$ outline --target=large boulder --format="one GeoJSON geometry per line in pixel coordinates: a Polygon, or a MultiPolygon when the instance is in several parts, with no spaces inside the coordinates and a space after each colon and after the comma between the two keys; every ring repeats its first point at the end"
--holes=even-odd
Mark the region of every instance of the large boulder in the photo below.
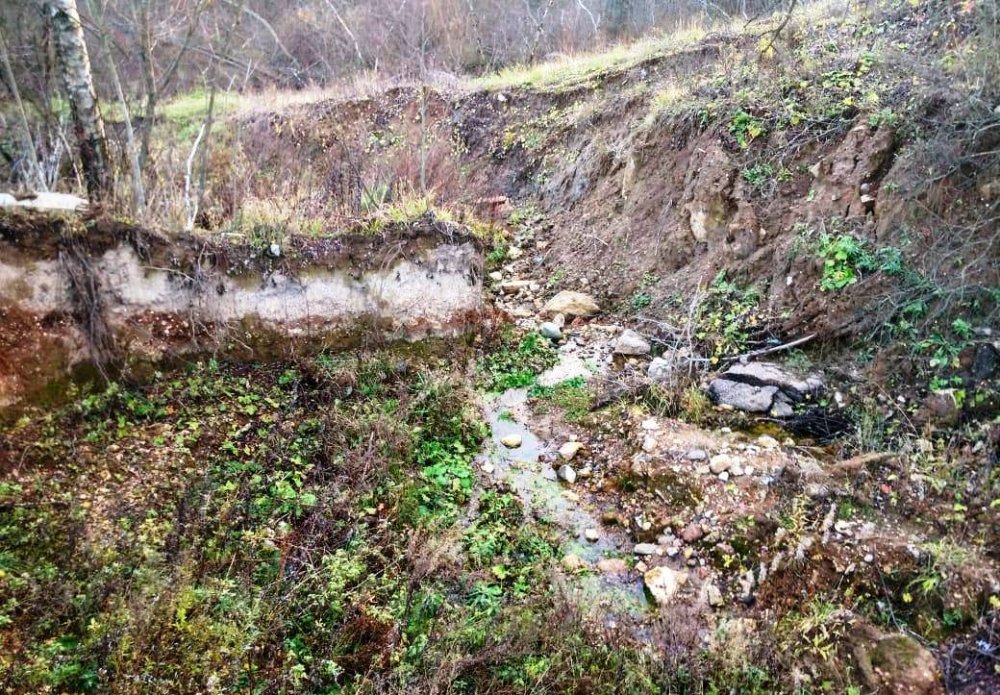
{"type": "Polygon", "coordinates": [[[944,695],[945,691],[937,661],[934,655],[913,638],[905,634],[884,634],[869,625],[861,624],[853,630],[854,654],[860,674],[869,691],[891,695],[944,695]]]}
{"type": "Polygon", "coordinates": [[[756,386],[726,379],[714,379],[709,386],[709,394],[716,403],[734,408],[738,410],[755,413],[765,413],[771,410],[778,388],[773,386],[756,386]]]}
{"type": "Polygon", "coordinates": [[[576,317],[591,317],[600,312],[600,307],[590,295],[574,291],[564,290],[553,296],[543,308],[541,313],[546,316],[553,316],[557,314],[563,314],[576,317]]]}
{"type": "Polygon", "coordinates": [[[767,362],[755,362],[746,364],[736,364],[710,382],[708,391],[714,402],[747,412],[762,413],[768,412],[777,417],[786,417],[792,414],[790,405],[820,392],[824,385],[822,379],[816,375],[801,377],[776,364],[767,362]]]}

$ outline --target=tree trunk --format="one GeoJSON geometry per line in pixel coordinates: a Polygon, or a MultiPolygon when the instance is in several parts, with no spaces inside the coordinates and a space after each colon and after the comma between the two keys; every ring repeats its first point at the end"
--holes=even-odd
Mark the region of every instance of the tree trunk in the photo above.
{"type": "Polygon", "coordinates": [[[89,196],[94,202],[105,198],[111,193],[111,181],[106,137],[93,84],[89,58],[75,0],[46,0],[45,6],[51,23],[62,79],[68,96],[89,196]]]}

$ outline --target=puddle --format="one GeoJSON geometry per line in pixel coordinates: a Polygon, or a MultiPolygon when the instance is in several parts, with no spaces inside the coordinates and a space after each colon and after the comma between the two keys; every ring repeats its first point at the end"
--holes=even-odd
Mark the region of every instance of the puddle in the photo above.
{"type": "Polygon", "coordinates": [[[600,596],[604,605],[613,597],[611,610],[618,613],[635,613],[648,607],[641,580],[635,573],[603,574],[593,566],[602,558],[626,556],[633,543],[619,532],[610,530],[600,523],[600,510],[595,509],[588,492],[579,485],[567,486],[558,479],[555,467],[561,465],[557,459],[555,448],[535,435],[525,423],[530,419],[526,389],[513,389],[489,398],[484,405],[484,413],[491,429],[491,440],[479,462],[480,467],[490,464],[493,472],[487,474],[493,481],[505,481],[520,499],[527,514],[562,531],[566,538],[561,549],[564,554],[575,554],[593,567],[593,573],[578,576],[577,590],[588,599],[588,605],[595,605],[589,598],[600,596]],[[520,436],[521,446],[510,449],[501,440],[512,435],[520,436]],[[597,529],[599,536],[596,542],[587,541],[583,533],[588,529],[597,529]]]}

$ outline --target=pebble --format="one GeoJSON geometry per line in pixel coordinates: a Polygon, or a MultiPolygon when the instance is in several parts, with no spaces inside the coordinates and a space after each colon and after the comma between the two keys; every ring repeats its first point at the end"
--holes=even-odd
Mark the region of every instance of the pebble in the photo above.
{"type": "Polygon", "coordinates": [[[711,458],[709,465],[710,471],[714,474],[719,474],[728,470],[735,462],[732,456],[725,454],[717,454],[711,458]]]}
{"type": "Polygon", "coordinates": [[[569,461],[573,459],[583,446],[582,442],[570,441],[563,444],[558,451],[560,457],[566,461],[569,461]]]}
{"type": "Polygon", "coordinates": [[[874,562],[874,555],[870,553],[868,553],[863,558],[866,563],[870,564],[874,562]]]}
{"type": "Polygon", "coordinates": [[[691,449],[685,454],[685,458],[690,461],[701,461],[706,460],[708,456],[706,451],[702,449],[691,449]]]}
{"type": "Polygon", "coordinates": [[[657,441],[655,437],[651,435],[646,435],[643,440],[642,447],[643,451],[648,453],[652,453],[657,447],[657,441]]]}
{"type": "Polygon", "coordinates": [[[660,426],[658,422],[655,418],[649,418],[644,420],[641,424],[642,429],[649,431],[655,431],[660,429],[660,426]]]}
{"type": "Polygon", "coordinates": [[[491,462],[487,461],[482,464],[481,468],[484,473],[488,474],[492,474],[495,470],[495,466],[491,462]]]}
{"type": "Polygon", "coordinates": [[[640,556],[646,556],[653,555],[657,549],[657,545],[650,543],[639,543],[634,546],[633,553],[640,556]]]}
{"type": "Polygon", "coordinates": [[[561,328],[553,322],[543,322],[539,328],[539,333],[546,338],[553,340],[559,340],[562,336],[561,328]]]}
{"type": "Polygon", "coordinates": [[[703,589],[704,595],[709,606],[714,607],[720,607],[724,605],[724,601],[720,589],[713,583],[706,583],[703,589]]]}
{"type": "Polygon", "coordinates": [[[718,474],[719,481],[726,482],[728,481],[730,477],[730,473],[728,471],[724,471],[718,474]]]}
{"type": "Polygon", "coordinates": [[[572,485],[576,480],[576,472],[570,465],[562,465],[557,472],[558,477],[565,482],[572,485]]]}
{"type": "Polygon", "coordinates": [[[584,531],[584,536],[587,541],[593,543],[598,541],[600,537],[598,530],[593,528],[589,528],[584,531]]]}
{"type": "Polygon", "coordinates": [[[628,565],[625,559],[619,558],[605,558],[598,561],[597,566],[598,570],[607,574],[625,574],[628,570],[628,565]]]}
{"type": "Polygon", "coordinates": [[[501,443],[506,447],[511,449],[520,447],[522,443],[522,437],[517,434],[511,434],[506,436],[501,439],[501,443]]]}
{"type": "Polygon", "coordinates": [[[705,534],[704,530],[700,524],[695,521],[684,528],[681,533],[681,538],[687,543],[694,543],[701,539],[705,534]]]}

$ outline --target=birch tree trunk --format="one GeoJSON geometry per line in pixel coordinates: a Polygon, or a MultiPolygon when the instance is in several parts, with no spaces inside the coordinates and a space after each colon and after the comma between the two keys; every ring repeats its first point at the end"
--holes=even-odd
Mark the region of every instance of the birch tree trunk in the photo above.
{"type": "Polygon", "coordinates": [[[94,89],[88,53],[75,0],[45,0],[45,7],[52,27],[61,76],[68,96],[89,196],[94,202],[105,198],[111,193],[111,181],[106,137],[94,89]]]}

